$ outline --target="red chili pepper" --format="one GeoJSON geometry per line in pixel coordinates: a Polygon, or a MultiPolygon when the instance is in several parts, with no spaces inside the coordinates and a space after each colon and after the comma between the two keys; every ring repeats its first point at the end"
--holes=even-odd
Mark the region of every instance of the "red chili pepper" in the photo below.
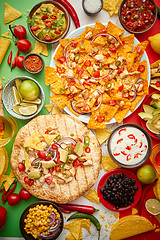
{"type": "Polygon", "coordinates": [[[122,154],[126,156],[128,154],[124,151],[121,151],[122,154]]]}
{"type": "Polygon", "coordinates": [[[66,0],[55,0],[55,1],[60,3],[61,4],[66,8],[72,19],[73,20],[76,27],[77,28],[81,27],[80,26],[79,19],[77,14],[75,10],[71,4],[66,0]]]}
{"type": "Polygon", "coordinates": [[[103,115],[99,115],[96,119],[97,122],[101,123],[105,120],[105,116],[103,115]]]}
{"type": "Polygon", "coordinates": [[[49,134],[49,133],[48,129],[46,132],[45,130],[45,134],[49,134]]]}
{"type": "Polygon", "coordinates": [[[65,73],[66,69],[63,67],[57,67],[57,72],[61,74],[64,73],[65,73]]]}
{"type": "Polygon", "coordinates": [[[156,87],[160,87],[160,81],[157,81],[156,83],[156,87]]]}
{"type": "Polygon", "coordinates": [[[130,139],[135,139],[135,136],[133,134],[129,134],[127,137],[130,139]]]}
{"type": "Polygon", "coordinates": [[[140,72],[144,72],[145,68],[145,66],[143,65],[139,65],[138,70],[140,72]]]}
{"type": "Polygon", "coordinates": [[[17,185],[17,182],[12,183],[15,185],[8,191],[7,192],[6,197],[5,195],[4,201],[7,201],[9,195],[13,192],[17,185]]]}
{"type": "Polygon", "coordinates": [[[142,13],[142,17],[145,19],[149,19],[150,15],[147,11],[143,11],[142,13]]]}
{"type": "Polygon", "coordinates": [[[46,27],[50,28],[52,26],[52,22],[50,20],[46,20],[45,23],[46,27]]]}
{"type": "Polygon", "coordinates": [[[131,150],[131,146],[127,146],[126,148],[127,150],[131,150]]]}
{"type": "Polygon", "coordinates": [[[91,65],[91,61],[90,60],[86,60],[84,64],[86,67],[87,65],[87,67],[91,65]]]}
{"type": "Polygon", "coordinates": [[[127,155],[126,160],[127,158],[127,161],[131,160],[131,155],[129,155],[131,154],[127,155]]]}
{"type": "Polygon", "coordinates": [[[69,82],[69,86],[72,86],[76,84],[76,82],[77,81],[73,80],[69,82]]]}
{"type": "Polygon", "coordinates": [[[80,67],[78,67],[76,73],[80,75],[80,76],[84,73],[84,69],[83,69],[80,67]]]}
{"type": "Polygon", "coordinates": [[[9,65],[11,64],[12,56],[12,51],[11,51],[8,57],[8,60],[7,61],[9,65]]]}
{"type": "Polygon", "coordinates": [[[5,205],[5,196],[7,193],[7,191],[4,191],[2,195],[2,201],[5,205]]]}
{"type": "Polygon", "coordinates": [[[57,148],[57,145],[53,144],[51,145],[52,149],[57,150],[58,146],[57,148]]]}
{"type": "Polygon", "coordinates": [[[56,20],[57,18],[57,16],[51,15],[50,16],[51,19],[56,20]]]}
{"type": "Polygon", "coordinates": [[[100,30],[100,33],[107,33],[107,29],[104,29],[104,28],[100,30]]]}
{"type": "Polygon", "coordinates": [[[107,58],[111,56],[110,53],[107,53],[106,56],[107,58]]]}
{"type": "Polygon", "coordinates": [[[113,48],[109,48],[109,52],[110,51],[115,53],[116,52],[116,48],[114,46],[113,48]]]}
{"type": "Polygon", "coordinates": [[[117,104],[116,100],[111,100],[111,102],[110,100],[108,104],[111,106],[115,106],[117,104]]]}
{"type": "Polygon", "coordinates": [[[140,144],[139,148],[141,148],[143,144],[142,143],[141,141],[140,144]]]}
{"type": "Polygon", "coordinates": [[[64,57],[60,57],[56,60],[59,61],[62,65],[66,60],[66,58],[64,57]]]}
{"type": "Polygon", "coordinates": [[[118,144],[123,141],[123,138],[122,138],[118,140],[117,143],[118,144]]]}
{"type": "Polygon", "coordinates": [[[68,94],[67,97],[69,99],[71,99],[75,96],[72,94],[68,94]]]}
{"type": "Polygon", "coordinates": [[[120,93],[124,88],[124,85],[122,84],[119,88],[120,93]]]}
{"type": "Polygon", "coordinates": [[[85,150],[86,153],[90,153],[91,150],[90,147],[87,147],[85,150]]]}
{"type": "Polygon", "coordinates": [[[51,41],[53,39],[51,37],[47,36],[45,38],[46,41],[51,41]]]}
{"type": "Polygon", "coordinates": [[[121,132],[126,131],[126,128],[123,128],[120,130],[119,131],[118,133],[120,136],[121,132]]]}
{"type": "Polygon", "coordinates": [[[121,15],[125,15],[126,14],[126,10],[124,9],[121,13],[121,15]]]}
{"type": "Polygon", "coordinates": [[[142,154],[138,153],[134,155],[134,158],[139,158],[139,156],[142,156],[140,155],[142,154]]]}
{"type": "Polygon", "coordinates": [[[66,210],[81,212],[85,213],[92,214],[95,212],[99,211],[100,210],[93,208],[95,207],[83,205],[73,204],[56,204],[57,206],[66,210]]]}
{"type": "Polygon", "coordinates": [[[13,68],[16,66],[16,58],[18,57],[19,53],[19,49],[18,49],[15,57],[12,63],[11,71],[12,69],[13,68]]]}
{"type": "Polygon", "coordinates": [[[114,156],[119,156],[121,154],[119,153],[113,153],[114,156]]]}

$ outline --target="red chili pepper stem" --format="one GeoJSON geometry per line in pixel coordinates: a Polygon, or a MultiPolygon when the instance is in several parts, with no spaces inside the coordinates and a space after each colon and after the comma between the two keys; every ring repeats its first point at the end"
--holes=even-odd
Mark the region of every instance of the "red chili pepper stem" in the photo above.
{"type": "Polygon", "coordinates": [[[12,183],[15,185],[8,191],[7,192],[7,193],[4,199],[6,202],[8,199],[8,197],[14,190],[16,188],[17,182],[12,183]]]}

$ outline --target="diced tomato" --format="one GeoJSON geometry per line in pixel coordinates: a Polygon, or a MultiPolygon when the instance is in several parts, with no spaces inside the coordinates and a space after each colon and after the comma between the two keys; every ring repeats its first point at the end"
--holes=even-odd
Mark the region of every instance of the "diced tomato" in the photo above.
{"type": "Polygon", "coordinates": [[[122,98],[129,98],[129,92],[127,92],[129,91],[125,92],[122,94],[122,98]]]}
{"type": "Polygon", "coordinates": [[[61,32],[61,30],[60,29],[56,29],[54,33],[56,34],[60,34],[61,32]]]}
{"type": "Polygon", "coordinates": [[[57,60],[61,63],[63,64],[66,60],[66,58],[64,57],[59,57],[57,60]]]}
{"type": "Polygon", "coordinates": [[[86,104],[82,107],[82,111],[87,112],[91,111],[90,110],[90,109],[89,105],[86,104]]]}
{"type": "Polygon", "coordinates": [[[51,159],[51,157],[47,157],[46,156],[45,161],[50,161],[51,159]]]}
{"type": "Polygon", "coordinates": [[[27,185],[29,182],[28,176],[27,175],[25,178],[24,176],[24,181],[27,185]]]}
{"type": "Polygon", "coordinates": [[[143,65],[139,65],[138,70],[140,72],[144,72],[145,68],[145,66],[143,65]]]}
{"type": "Polygon", "coordinates": [[[135,139],[135,136],[133,134],[129,134],[127,137],[130,139],[135,139]]]}
{"type": "Polygon", "coordinates": [[[61,170],[58,165],[56,167],[55,165],[55,170],[56,172],[60,172],[61,170]]]}
{"type": "Polygon", "coordinates": [[[124,85],[122,84],[119,88],[120,93],[124,88],[124,85]]]}
{"type": "Polygon", "coordinates": [[[121,154],[119,153],[113,153],[114,156],[119,156],[121,154]]]}
{"type": "Polygon", "coordinates": [[[45,131],[45,134],[49,134],[49,131],[45,131]]]}
{"type": "Polygon", "coordinates": [[[113,48],[109,48],[109,52],[110,51],[115,53],[117,49],[114,47],[113,48]]]}
{"type": "Polygon", "coordinates": [[[48,169],[50,174],[51,173],[54,171],[54,167],[48,169]]]}
{"type": "Polygon", "coordinates": [[[72,144],[71,145],[72,151],[74,151],[76,145],[72,144]]]}
{"type": "Polygon", "coordinates": [[[57,18],[57,16],[51,15],[50,16],[51,19],[56,20],[57,18]]]}
{"type": "Polygon", "coordinates": [[[153,10],[154,9],[154,5],[150,5],[149,4],[148,9],[153,10]]]}
{"type": "Polygon", "coordinates": [[[51,145],[52,149],[56,150],[58,148],[57,145],[53,144],[51,145]]]}
{"type": "Polygon", "coordinates": [[[86,67],[87,65],[87,67],[91,65],[91,61],[90,60],[86,60],[84,64],[86,67]]]}
{"type": "Polygon", "coordinates": [[[129,153],[126,158],[127,161],[131,160],[131,155],[129,153]]]}
{"type": "Polygon", "coordinates": [[[131,150],[131,146],[127,146],[126,148],[127,150],[131,150]]]}
{"type": "Polygon", "coordinates": [[[107,53],[106,56],[107,58],[111,56],[110,53],[107,53]]]}
{"type": "Polygon", "coordinates": [[[37,154],[39,158],[44,159],[46,158],[46,152],[44,151],[39,151],[37,154]]]}
{"type": "Polygon", "coordinates": [[[82,143],[82,139],[80,138],[79,138],[76,140],[82,143]]]}
{"type": "Polygon", "coordinates": [[[126,131],[126,128],[121,128],[123,129],[120,129],[118,133],[119,135],[124,131],[126,131]]]}
{"type": "Polygon", "coordinates": [[[21,162],[18,163],[18,168],[20,172],[24,171],[25,169],[25,165],[21,162]]]}
{"type": "Polygon", "coordinates": [[[111,100],[111,102],[110,100],[108,104],[111,106],[115,106],[117,104],[116,100],[111,100]]]}
{"type": "Polygon", "coordinates": [[[46,41],[51,41],[53,39],[51,37],[47,36],[45,38],[46,41]]]}
{"type": "Polygon", "coordinates": [[[48,15],[44,15],[40,18],[43,20],[46,20],[48,17],[48,15]]]}
{"type": "Polygon", "coordinates": [[[53,8],[53,12],[58,13],[59,11],[59,9],[57,8],[53,8]]]}
{"type": "Polygon", "coordinates": [[[102,79],[106,82],[108,82],[110,80],[110,76],[109,75],[104,78],[102,79]]]}
{"type": "Polygon", "coordinates": [[[65,73],[66,69],[63,67],[57,67],[57,72],[61,74],[64,73],[65,73]]]}
{"type": "Polygon", "coordinates": [[[75,168],[79,166],[83,167],[83,163],[77,159],[75,159],[72,164],[74,166],[72,167],[76,167],[75,168]]]}
{"type": "Polygon", "coordinates": [[[76,84],[76,82],[77,81],[73,80],[69,82],[69,86],[72,86],[76,84]]]}
{"type": "Polygon", "coordinates": [[[139,46],[136,47],[137,52],[141,54],[142,52],[143,54],[143,51],[141,47],[139,46]]]}
{"type": "Polygon", "coordinates": [[[100,76],[100,71],[98,70],[94,72],[93,75],[94,78],[99,78],[100,76]]]}
{"type": "Polygon", "coordinates": [[[117,74],[119,74],[123,72],[124,71],[124,67],[120,67],[122,68],[119,68],[117,74]]]}
{"type": "Polygon", "coordinates": [[[124,151],[121,151],[122,154],[126,156],[128,154],[124,151]]]}
{"type": "Polygon", "coordinates": [[[98,117],[97,115],[96,121],[100,123],[101,123],[105,120],[105,116],[103,115],[99,115],[98,117]]]}
{"type": "Polygon", "coordinates": [[[30,186],[32,186],[34,184],[34,180],[32,179],[28,179],[28,176],[24,177],[24,182],[30,186]]]}
{"type": "Polygon", "coordinates": [[[157,81],[156,83],[156,87],[160,87],[160,81],[157,81]]]}
{"type": "Polygon", "coordinates": [[[90,147],[87,147],[85,150],[86,153],[90,153],[91,150],[90,147]]]}
{"type": "Polygon", "coordinates": [[[33,26],[35,27],[31,27],[32,32],[33,31],[38,31],[36,30],[41,29],[37,26],[33,26]]]}
{"type": "Polygon", "coordinates": [[[73,42],[72,45],[72,47],[76,47],[78,43],[78,40],[77,42],[73,42]]]}
{"type": "Polygon", "coordinates": [[[107,30],[104,28],[100,30],[100,33],[107,33],[107,30]]]}
{"type": "Polygon", "coordinates": [[[76,73],[80,75],[80,76],[84,73],[84,69],[80,67],[78,67],[76,72],[78,72],[76,73]]]}
{"type": "Polygon", "coordinates": [[[124,9],[121,13],[121,15],[126,15],[126,10],[124,9]]]}
{"type": "Polygon", "coordinates": [[[53,179],[53,178],[54,177],[50,176],[46,178],[45,181],[48,185],[50,185],[53,179]]]}
{"type": "Polygon", "coordinates": [[[122,138],[118,140],[117,139],[117,144],[121,143],[123,140],[123,138],[122,138]]]}

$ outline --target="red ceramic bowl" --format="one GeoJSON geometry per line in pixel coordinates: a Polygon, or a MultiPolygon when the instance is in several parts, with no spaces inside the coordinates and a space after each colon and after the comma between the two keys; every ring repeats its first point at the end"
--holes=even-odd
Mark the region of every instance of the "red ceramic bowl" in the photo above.
{"type": "Polygon", "coordinates": [[[112,170],[103,175],[99,182],[97,192],[98,190],[98,195],[102,204],[107,208],[113,211],[121,212],[122,211],[128,210],[134,207],[138,202],[141,196],[142,190],[141,184],[138,180],[135,174],[128,170],[122,169],[114,169],[116,170],[112,170]],[[137,182],[135,184],[138,188],[134,196],[134,202],[130,205],[126,207],[122,207],[117,210],[113,204],[108,201],[103,199],[103,196],[101,192],[100,191],[101,189],[105,184],[107,180],[111,175],[116,174],[121,174],[119,173],[123,173],[128,177],[129,177],[137,182]]]}

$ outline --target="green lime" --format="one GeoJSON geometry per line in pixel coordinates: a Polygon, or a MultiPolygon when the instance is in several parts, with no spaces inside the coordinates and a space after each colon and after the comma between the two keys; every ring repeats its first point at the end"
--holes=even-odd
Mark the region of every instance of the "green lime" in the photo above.
{"type": "Polygon", "coordinates": [[[14,85],[12,88],[13,97],[15,104],[15,105],[19,105],[20,103],[20,97],[18,91],[14,85]]]}
{"type": "Polygon", "coordinates": [[[12,105],[12,108],[15,113],[20,114],[19,110],[20,106],[14,105],[12,105]]]}
{"type": "Polygon", "coordinates": [[[33,105],[33,106],[24,107],[20,107],[19,110],[20,114],[24,115],[28,115],[26,116],[34,114],[37,110],[37,105],[33,105]]]}
{"type": "Polygon", "coordinates": [[[21,84],[19,88],[19,91],[22,97],[27,100],[36,100],[34,99],[38,98],[39,94],[39,88],[38,86],[34,81],[30,80],[24,80],[21,84]]]}
{"type": "Polygon", "coordinates": [[[149,213],[153,215],[157,215],[160,214],[160,200],[159,200],[155,198],[150,198],[152,199],[148,199],[145,204],[146,209],[149,213]]]}
{"type": "Polygon", "coordinates": [[[150,165],[144,165],[138,169],[137,173],[137,177],[140,182],[145,184],[149,184],[153,182],[155,180],[156,176],[156,172],[154,168],[155,167],[153,167],[150,165]]]}

